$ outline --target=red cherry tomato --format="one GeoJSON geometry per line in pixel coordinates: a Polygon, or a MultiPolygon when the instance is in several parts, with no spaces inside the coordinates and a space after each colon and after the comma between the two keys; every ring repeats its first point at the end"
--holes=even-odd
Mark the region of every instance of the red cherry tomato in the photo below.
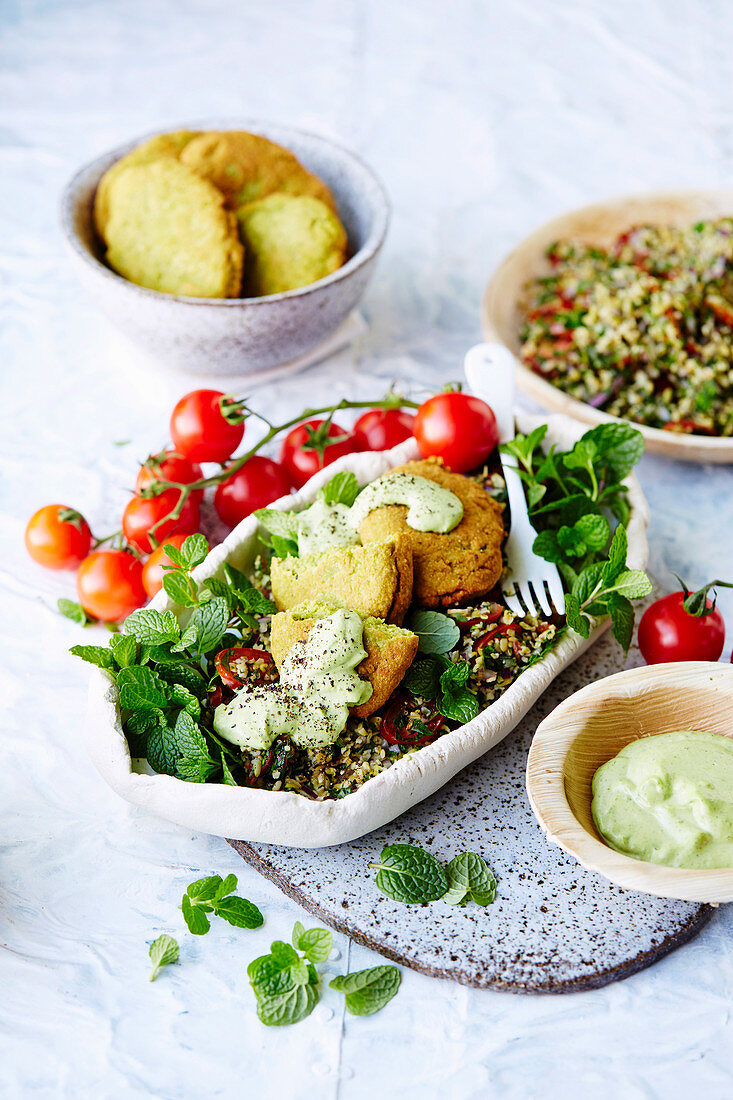
{"type": "Polygon", "coordinates": [[[281,452],[281,461],[296,488],[300,488],[315,473],[342,456],[353,453],[359,449],[359,439],[332,421],[326,430],[324,420],[311,419],[290,430],[284,440],[281,452]],[[336,438],[338,442],[326,443],[322,456],[316,449],[304,449],[304,444],[308,443],[310,436],[309,429],[316,433],[320,428],[325,438],[336,438]]]}
{"type": "MultiPolygon", "coordinates": [[[[131,498],[124,511],[122,519],[122,530],[127,541],[134,547],[143,553],[151,553],[153,546],[150,536],[151,529],[177,505],[181,494],[179,490],[169,489],[155,497],[146,498],[136,495],[131,498]]],[[[199,502],[191,495],[187,499],[178,518],[166,520],[154,529],[153,535],[158,542],[175,533],[191,534],[199,530],[199,502]]]]}
{"type": "Polygon", "coordinates": [[[225,415],[227,408],[236,413],[237,405],[236,401],[219,391],[203,389],[190,392],[182,397],[175,406],[170,420],[170,433],[177,453],[193,462],[223,462],[233,454],[244,436],[244,423],[231,423],[225,415]]]}
{"type": "Polygon", "coordinates": [[[278,463],[264,456],[254,455],[237,471],[218,486],[215,494],[214,503],[217,513],[224,522],[232,527],[236,526],[241,520],[257,509],[266,507],[280,497],[288,494],[291,489],[291,483],[287,471],[278,463]]]}
{"type": "Polygon", "coordinates": [[[170,536],[154,550],[143,566],[142,581],[147,594],[151,599],[162,587],[163,579],[169,570],[163,567],[175,565],[166,554],[167,547],[171,546],[180,549],[188,534],[181,533],[170,536]]]}
{"type": "Polygon", "coordinates": [[[220,651],[215,658],[215,667],[221,679],[225,685],[234,689],[240,688],[246,682],[254,685],[278,681],[279,674],[273,658],[269,651],[251,648],[235,647],[220,651]]]}
{"type": "MultiPolygon", "coordinates": [[[[721,613],[716,609],[699,616],[690,613],[682,606],[686,593],[678,591],[663,597],[652,604],[644,613],[639,624],[638,642],[644,660],[649,664],[694,660],[717,661],[723,650],[725,638],[725,625],[721,613]]],[[[712,602],[707,598],[706,607],[713,608],[712,602]]]]}
{"type": "Polygon", "coordinates": [[[414,434],[423,457],[438,456],[454,472],[468,472],[483,463],[498,444],[498,432],[495,417],[490,407],[483,401],[473,396],[458,392],[444,392],[431,397],[421,405],[417,412],[414,425],[414,434]]]}
{"type": "Polygon", "coordinates": [[[88,523],[78,512],[64,505],[52,504],[39,509],[30,519],[25,532],[25,545],[30,556],[38,563],[50,569],[75,569],[90,551],[92,536],[88,523]]]}
{"type": "Polygon", "coordinates": [[[130,553],[118,550],[102,550],[93,552],[84,559],[77,572],[77,589],[79,601],[84,609],[90,616],[105,621],[114,622],[119,621],[146,602],[146,594],[142,581],[142,563],[130,553]]]}
{"type": "Polygon", "coordinates": [[[415,417],[400,408],[388,409],[377,409],[369,410],[358,418],[354,427],[354,434],[363,436],[364,442],[363,449],[376,451],[390,449],[412,436],[415,417]]]}
{"type": "MultiPolygon", "coordinates": [[[[171,450],[164,450],[157,454],[149,456],[139,470],[136,481],[136,490],[138,494],[156,481],[169,481],[181,484],[190,484],[202,478],[203,473],[200,465],[185,458],[171,450]]],[[[191,495],[196,497],[200,503],[203,498],[203,490],[195,490],[191,495]]]]}

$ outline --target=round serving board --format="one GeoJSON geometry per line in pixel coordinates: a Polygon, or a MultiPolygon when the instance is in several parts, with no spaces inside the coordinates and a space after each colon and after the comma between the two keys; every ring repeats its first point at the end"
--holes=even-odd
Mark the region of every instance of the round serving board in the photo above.
{"type": "Polygon", "coordinates": [[[584,870],[574,859],[548,843],[532,815],[524,787],[527,753],[536,726],[559,702],[590,681],[643,662],[634,648],[626,659],[609,632],[557,679],[512,733],[483,758],[459,774],[445,788],[388,825],[350,844],[311,850],[229,841],[240,855],[318,919],[393,960],[428,975],[456,980],[467,985],[521,992],[566,992],[598,987],[642,969],[690,939],[704,926],[714,911],[711,906],[663,899],[618,888],[597,874],[584,870]],[[369,863],[378,860],[384,844],[413,842],[445,861],[464,850],[481,852],[499,879],[497,897],[493,905],[456,907],[440,902],[414,906],[392,902],[377,890],[369,863]]]}

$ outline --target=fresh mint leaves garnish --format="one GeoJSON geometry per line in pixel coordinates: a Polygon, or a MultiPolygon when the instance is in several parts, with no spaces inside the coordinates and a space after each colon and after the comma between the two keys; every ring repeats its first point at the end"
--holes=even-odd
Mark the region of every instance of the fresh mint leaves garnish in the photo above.
{"type": "Polygon", "coordinates": [[[446,903],[455,905],[462,904],[470,900],[481,906],[487,906],[496,898],[496,880],[494,874],[480,855],[470,852],[465,852],[454,857],[448,865],[447,870],[449,881],[449,887],[443,898],[446,903]]]}
{"type": "Polygon", "coordinates": [[[614,533],[607,561],[592,563],[576,576],[571,592],[566,598],[566,623],[584,638],[589,638],[593,617],[610,615],[614,635],[624,649],[628,651],[633,633],[634,613],[630,600],[641,598],[652,591],[652,583],[642,570],[630,570],[626,568],[627,539],[625,529],[619,524],[614,533]]]}
{"type": "Polygon", "coordinates": [[[348,471],[335,474],[320,491],[322,498],[327,505],[342,504],[348,507],[353,505],[360,490],[356,476],[353,472],[348,471]]]}
{"type": "Polygon", "coordinates": [[[420,653],[429,654],[441,654],[446,653],[456,647],[460,637],[460,631],[454,620],[448,616],[440,612],[429,610],[418,610],[411,615],[406,626],[418,636],[419,641],[418,645],[420,653]]]}
{"type": "Polygon", "coordinates": [[[232,895],[237,886],[237,877],[230,873],[223,881],[220,875],[209,876],[195,881],[188,886],[181,902],[182,913],[190,932],[195,935],[205,935],[210,929],[209,913],[219,916],[235,927],[252,929],[262,926],[264,918],[257,906],[245,899],[232,895]]]}
{"type": "Polygon", "coordinates": [[[345,994],[345,1007],[351,1014],[359,1016],[371,1015],[385,1006],[398,992],[401,981],[401,975],[397,967],[389,965],[381,965],[376,967],[336,977],[329,983],[330,987],[345,994]]]}
{"type": "Polygon", "coordinates": [[[149,980],[154,981],[162,967],[178,961],[179,955],[179,946],[175,939],[166,934],[162,934],[150,945],[149,953],[153,966],[149,980]]]}
{"type": "Polygon", "coordinates": [[[473,719],[479,713],[480,705],[478,698],[467,686],[470,674],[470,664],[461,658],[453,661],[443,653],[429,656],[417,657],[408,670],[402,684],[412,694],[435,702],[437,711],[447,718],[455,720],[463,724],[473,719]]]}
{"type": "Polygon", "coordinates": [[[72,621],[82,626],[86,625],[91,621],[82,607],[80,603],[71,600],[67,598],[59,598],[57,602],[58,611],[64,616],[68,618],[72,621]]]}
{"type": "Polygon", "coordinates": [[[270,954],[256,958],[249,966],[247,973],[257,1001],[257,1013],[260,1021],[269,1026],[284,1026],[299,1022],[311,1013],[319,998],[319,977],[313,962],[325,961],[332,949],[332,935],[328,930],[318,928],[307,930],[297,921],[293,931],[293,946],[282,941],[273,941],[270,954]],[[302,958],[296,947],[304,953],[302,958]]]}
{"type": "Polygon", "coordinates": [[[377,869],[376,884],[379,890],[393,900],[409,904],[417,904],[439,899],[445,894],[449,884],[445,868],[433,855],[414,845],[404,844],[396,844],[383,847],[379,864],[368,864],[372,868],[377,869]]]}

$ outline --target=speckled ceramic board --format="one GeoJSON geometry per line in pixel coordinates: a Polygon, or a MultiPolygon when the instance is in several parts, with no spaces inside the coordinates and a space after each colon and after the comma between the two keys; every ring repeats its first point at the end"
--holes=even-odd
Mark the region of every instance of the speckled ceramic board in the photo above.
{"type": "Polygon", "coordinates": [[[693,937],[713,915],[711,906],[662,899],[617,888],[547,842],[529,810],[524,778],[528,748],[536,726],[561,700],[592,680],[641,663],[639,652],[632,649],[626,661],[608,631],[597,644],[559,677],[518,726],[500,745],[460,774],[441,791],[385,827],[345,846],[308,850],[230,842],[243,857],[319,919],[391,959],[422,972],[474,986],[521,992],[564,992],[598,987],[644,968],[693,937]],[[439,902],[416,906],[397,904],[380,894],[368,865],[387,843],[417,843],[445,861],[465,849],[482,853],[498,877],[497,901],[485,909],[472,905],[456,907],[439,902]]]}

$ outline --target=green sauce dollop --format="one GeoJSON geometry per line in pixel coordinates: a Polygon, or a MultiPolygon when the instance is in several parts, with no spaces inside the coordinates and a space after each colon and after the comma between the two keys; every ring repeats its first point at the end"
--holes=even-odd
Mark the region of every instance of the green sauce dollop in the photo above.
{"type": "Polygon", "coordinates": [[[636,739],[595,772],[592,785],[592,815],[599,833],[613,849],[640,860],[675,867],[708,869],[733,867],[733,738],[709,732],[681,731],[636,739]]]}
{"type": "Polygon", "coordinates": [[[417,530],[425,532],[447,533],[457,526],[463,515],[463,505],[455,494],[426,478],[406,473],[390,473],[381,477],[364,488],[351,508],[351,522],[357,530],[365,517],[372,510],[383,505],[405,505],[408,509],[406,520],[407,524],[417,530]]]}

